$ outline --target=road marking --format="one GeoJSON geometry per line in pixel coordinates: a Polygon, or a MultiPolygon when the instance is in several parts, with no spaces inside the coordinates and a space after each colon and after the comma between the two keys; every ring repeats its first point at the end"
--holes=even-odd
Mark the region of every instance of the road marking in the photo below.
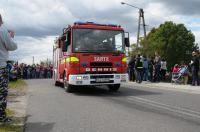
{"type": "Polygon", "coordinates": [[[133,88],[134,90],[134,87],[133,86],[145,88],[158,89],[168,91],[173,91],[185,93],[196,94],[200,94],[200,91],[192,89],[181,88],[177,88],[173,87],[174,88],[170,87],[162,87],[164,86],[160,87],[162,86],[147,85],[143,85],[133,84],[134,85],[126,84],[122,84],[123,86],[129,88],[133,88]]]}
{"type": "Polygon", "coordinates": [[[135,101],[141,103],[146,104],[159,108],[164,109],[169,111],[174,112],[185,115],[190,116],[197,118],[200,118],[200,112],[195,111],[188,109],[183,108],[169,105],[161,103],[146,99],[138,97],[132,96],[131,96],[127,98],[128,100],[135,101]]]}

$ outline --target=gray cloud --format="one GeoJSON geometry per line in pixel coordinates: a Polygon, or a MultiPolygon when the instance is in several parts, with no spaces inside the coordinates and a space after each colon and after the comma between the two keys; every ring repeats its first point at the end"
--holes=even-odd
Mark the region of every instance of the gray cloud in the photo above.
{"type": "Polygon", "coordinates": [[[48,58],[52,58],[52,53],[53,43],[56,37],[57,36],[50,36],[42,38],[38,38],[23,36],[19,36],[21,37],[16,37],[16,41],[18,45],[18,49],[16,51],[12,52],[11,53],[11,59],[18,60],[20,62],[26,62],[30,64],[32,63],[32,58],[34,55],[36,63],[37,63],[41,60],[44,60],[48,58]]]}
{"type": "MultiPolygon", "coordinates": [[[[24,0],[1,0],[0,7],[0,12],[6,25],[8,29],[12,29],[15,30],[17,38],[16,39],[19,45],[19,48],[16,52],[12,53],[12,57],[18,58],[22,60],[29,60],[32,56],[36,54],[42,56],[48,56],[51,52],[51,48],[53,44],[53,38],[47,36],[57,36],[61,34],[63,28],[72,23],[76,21],[91,21],[99,23],[112,24],[118,24],[122,26],[125,30],[131,33],[131,42],[135,42],[136,34],[137,36],[138,16],[138,10],[125,5],[120,4],[121,0],[83,0],[85,1],[77,0],[47,0],[30,0],[32,1],[24,0]],[[38,47],[44,43],[47,48],[41,51],[38,47]],[[30,49],[30,44],[33,45],[30,49]]],[[[200,0],[175,0],[177,1],[171,0],[164,1],[162,0],[126,0],[123,2],[126,2],[142,8],[143,8],[145,12],[145,16],[146,24],[149,25],[146,30],[150,30],[152,27],[157,26],[165,21],[171,20],[178,23],[185,23],[191,30],[195,29],[195,34],[197,38],[197,42],[199,42],[200,38],[199,36],[200,28],[196,28],[191,22],[195,16],[199,16],[200,8],[200,0]]]]}
{"type": "MultiPolygon", "coordinates": [[[[24,0],[18,1],[9,1],[3,0],[2,4],[0,4],[0,11],[2,10],[4,17],[5,22],[8,28],[14,29],[18,35],[23,36],[30,36],[41,37],[49,35],[55,35],[59,34],[65,26],[74,22],[75,21],[92,21],[100,23],[108,23],[119,24],[123,26],[127,29],[129,28],[135,30],[137,26],[133,23],[137,23],[137,18],[135,17],[128,16],[132,9],[128,7],[121,5],[119,0],[117,0],[114,4],[105,0],[101,2],[99,1],[100,4],[95,4],[95,2],[89,4],[86,2],[92,2],[91,0],[87,0],[83,2],[81,1],[75,1],[62,2],[61,0],[53,1],[55,0],[50,0],[47,2],[42,2],[35,0],[28,2],[24,0]],[[83,4],[87,3],[88,5],[83,4]]],[[[136,15],[138,10],[135,10],[136,15]]]]}
{"type": "MultiPolygon", "coordinates": [[[[24,0],[16,1],[18,0],[2,0],[0,7],[0,12],[2,12],[5,22],[8,28],[12,28],[16,31],[17,35],[30,36],[41,37],[51,35],[59,35],[63,27],[76,21],[93,21],[101,23],[112,23],[121,25],[134,34],[137,30],[138,10],[132,8],[125,5],[121,5],[119,0],[110,1],[106,0],[98,0],[94,1],[90,0],[83,0],[85,1],[75,0],[77,1],[68,0],[64,2],[61,0],[48,0],[48,2],[44,1],[34,0],[30,1],[24,0]]],[[[151,12],[150,9],[145,13],[147,19],[146,23],[153,26],[159,24],[163,18],[167,15],[182,14],[192,15],[199,14],[200,10],[200,1],[196,0],[175,0],[177,1],[171,0],[164,1],[162,0],[143,0],[131,2],[130,0],[125,2],[127,2],[136,6],[144,8],[145,12],[147,7],[153,3],[159,3],[163,4],[166,10],[168,10],[168,14],[164,13],[160,18],[152,16],[147,12],[151,12]]],[[[163,12],[162,8],[156,13],[163,12]]],[[[153,10],[153,7],[150,8],[153,10]]]]}
{"type": "Polygon", "coordinates": [[[16,31],[15,29],[16,35],[21,36],[30,36],[39,38],[43,37],[42,38],[46,36],[50,36],[57,35],[61,34],[62,30],[65,25],[61,26],[48,28],[44,30],[35,29],[30,27],[24,28],[26,27],[22,28],[18,29],[17,27],[16,31]]]}
{"type": "Polygon", "coordinates": [[[174,14],[189,15],[198,15],[199,17],[200,7],[199,9],[200,5],[200,1],[198,0],[152,0],[152,2],[158,2],[163,3],[166,7],[168,9],[171,11],[173,11],[174,14]]]}

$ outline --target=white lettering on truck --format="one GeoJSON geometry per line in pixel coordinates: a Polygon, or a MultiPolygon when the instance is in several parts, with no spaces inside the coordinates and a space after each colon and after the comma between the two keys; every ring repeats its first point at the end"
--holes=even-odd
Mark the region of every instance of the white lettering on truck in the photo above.
{"type": "Polygon", "coordinates": [[[105,61],[103,62],[108,61],[109,61],[109,57],[94,57],[94,61],[98,62],[105,61]]]}

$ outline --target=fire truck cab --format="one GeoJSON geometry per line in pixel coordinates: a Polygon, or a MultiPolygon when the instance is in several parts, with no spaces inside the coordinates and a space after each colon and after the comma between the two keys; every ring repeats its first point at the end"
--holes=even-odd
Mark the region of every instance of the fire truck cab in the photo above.
{"type": "Polygon", "coordinates": [[[86,85],[107,85],[110,91],[117,91],[120,87],[120,83],[128,81],[127,67],[125,51],[125,47],[129,47],[129,37],[125,37],[125,33],[122,27],[118,25],[103,24],[99,24],[91,22],[76,22],[72,25],[67,26],[69,27],[63,29],[63,33],[55,40],[55,44],[53,50],[53,77],[55,81],[55,85],[62,83],[64,87],[67,92],[72,92],[74,87],[86,85]]]}

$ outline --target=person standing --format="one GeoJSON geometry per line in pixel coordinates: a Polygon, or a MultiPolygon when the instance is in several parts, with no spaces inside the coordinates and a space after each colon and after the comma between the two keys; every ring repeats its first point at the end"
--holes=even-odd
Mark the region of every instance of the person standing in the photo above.
{"type": "Polygon", "coordinates": [[[23,79],[28,79],[27,76],[27,71],[28,69],[27,64],[24,64],[23,73],[23,79]]]}
{"type": "Polygon", "coordinates": [[[153,82],[151,81],[153,81],[153,77],[154,67],[154,58],[152,56],[151,58],[148,65],[149,71],[149,81],[153,82]]]}
{"type": "Polygon", "coordinates": [[[136,82],[141,83],[142,81],[143,65],[140,55],[138,55],[138,58],[137,56],[135,65],[136,75],[136,82]]]}
{"type": "Polygon", "coordinates": [[[36,66],[36,78],[39,79],[40,77],[40,67],[38,63],[36,66]]]}
{"type": "Polygon", "coordinates": [[[135,58],[136,57],[132,56],[128,64],[129,70],[129,79],[130,81],[134,81],[135,79],[135,69],[134,71],[135,63],[135,58]]]}
{"type": "Polygon", "coordinates": [[[192,53],[192,55],[193,57],[190,64],[191,65],[192,73],[192,85],[195,86],[196,82],[198,86],[200,84],[199,81],[198,73],[199,71],[199,60],[197,56],[197,54],[194,50],[192,53]]]}
{"type": "Polygon", "coordinates": [[[30,65],[28,65],[27,68],[27,79],[31,79],[31,69],[32,69],[30,65]]]}
{"type": "Polygon", "coordinates": [[[183,68],[183,84],[186,85],[187,85],[188,81],[189,73],[188,66],[184,61],[182,63],[181,61],[181,66],[180,66],[182,70],[183,68]]]}
{"type": "Polygon", "coordinates": [[[8,59],[9,53],[8,51],[13,51],[17,49],[17,45],[13,40],[14,36],[14,32],[13,31],[9,31],[4,27],[1,15],[0,13],[0,122],[6,123],[11,121],[11,119],[6,116],[6,114],[5,110],[7,106],[7,101],[8,87],[8,69],[6,67],[8,59]]]}
{"type": "Polygon", "coordinates": [[[47,68],[47,78],[51,78],[51,69],[49,65],[47,68]]]}
{"type": "Polygon", "coordinates": [[[161,80],[164,81],[166,80],[166,75],[167,67],[167,63],[165,59],[163,58],[161,61],[161,71],[160,72],[161,76],[161,80]]]}
{"type": "Polygon", "coordinates": [[[31,75],[34,80],[36,77],[36,67],[34,63],[31,68],[31,75]]]}
{"type": "Polygon", "coordinates": [[[154,82],[157,82],[158,81],[159,83],[160,79],[160,72],[161,68],[160,70],[161,66],[161,62],[160,57],[158,54],[156,54],[155,58],[154,62],[155,60],[155,71],[154,78],[154,82]]]}
{"type": "Polygon", "coordinates": [[[142,76],[143,80],[144,81],[148,81],[148,73],[149,71],[148,66],[149,62],[146,56],[144,54],[143,59],[143,78],[142,76]]]}

